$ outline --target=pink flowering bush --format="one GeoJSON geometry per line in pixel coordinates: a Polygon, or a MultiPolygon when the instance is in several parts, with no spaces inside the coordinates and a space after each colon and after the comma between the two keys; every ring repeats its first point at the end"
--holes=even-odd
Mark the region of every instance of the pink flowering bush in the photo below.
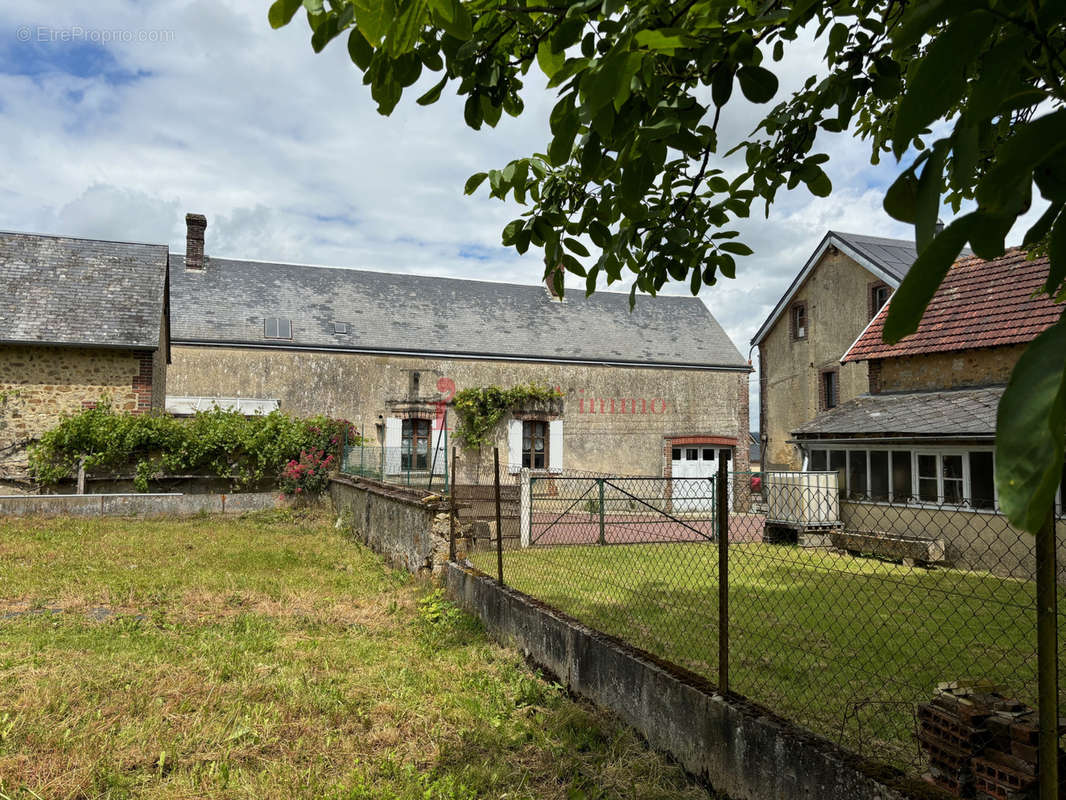
{"type": "Polygon", "coordinates": [[[325,491],[329,483],[330,474],[336,462],[336,456],[321,449],[302,450],[298,460],[290,460],[282,470],[279,479],[280,488],[286,496],[300,498],[313,498],[325,491]]]}

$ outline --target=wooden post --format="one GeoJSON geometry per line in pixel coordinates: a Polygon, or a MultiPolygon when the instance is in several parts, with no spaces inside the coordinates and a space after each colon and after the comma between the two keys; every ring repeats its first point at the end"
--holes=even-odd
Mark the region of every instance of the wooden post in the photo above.
{"type": "Polygon", "coordinates": [[[720,464],[715,479],[716,534],[718,541],[719,600],[718,641],[718,684],[720,692],[724,695],[729,689],[729,622],[728,599],[728,549],[729,535],[727,471],[720,464]]]}
{"type": "Polygon", "coordinates": [[[495,505],[498,581],[502,586],[504,582],[503,573],[502,540],[502,524],[499,464],[499,451],[498,447],[494,447],[494,483],[495,505]]]}
{"type": "Polygon", "coordinates": [[[450,505],[450,530],[449,553],[449,560],[453,562],[456,560],[456,518],[457,514],[455,492],[455,469],[456,459],[455,448],[453,445],[451,457],[451,475],[449,499],[450,505]]]}
{"type": "Polygon", "coordinates": [[[1056,560],[1056,537],[1054,514],[1052,510],[1036,537],[1036,571],[1039,721],[1040,725],[1038,746],[1039,762],[1039,800],[1055,800],[1059,797],[1058,774],[1058,671],[1056,560]]]}

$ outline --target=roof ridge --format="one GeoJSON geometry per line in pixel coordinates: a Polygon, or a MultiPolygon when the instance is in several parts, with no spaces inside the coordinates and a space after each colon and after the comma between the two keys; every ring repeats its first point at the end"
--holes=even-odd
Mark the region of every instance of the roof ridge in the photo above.
{"type": "Polygon", "coordinates": [[[63,234],[31,232],[0,229],[0,236],[6,235],[56,239],[63,239],[78,242],[95,242],[107,244],[120,244],[140,246],[166,248],[169,254],[169,245],[164,243],[102,238],[74,236],[63,234]]]}

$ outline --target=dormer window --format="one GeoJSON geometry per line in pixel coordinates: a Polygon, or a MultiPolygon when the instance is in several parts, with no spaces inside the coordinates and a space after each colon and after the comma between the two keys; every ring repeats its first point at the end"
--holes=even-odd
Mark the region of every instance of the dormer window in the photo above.
{"type": "Polygon", "coordinates": [[[332,325],[333,333],[338,335],[343,334],[350,334],[350,329],[348,323],[342,322],[333,322],[332,325]]]}
{"type": "Polygon", "coordinates": [[[283,318],[266,318],[264,326],[264,337],[270,339],[281,339],[292,340],[292,331],[291,320],[283,318]]]}

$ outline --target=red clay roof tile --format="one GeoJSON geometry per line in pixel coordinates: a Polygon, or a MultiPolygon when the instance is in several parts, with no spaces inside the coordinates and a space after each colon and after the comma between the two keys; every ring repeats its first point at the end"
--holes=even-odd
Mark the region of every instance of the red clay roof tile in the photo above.
{"type": "Polygon", "coordinates": [[[888,311],[887,303],[845,356],[844,363],[930,353],[1003,346],[1028,342],[1057,321],[1063,311],[1063,305],[1054,303],[1046,294],[1036,294],[1047,279],[1048,261],[1045,256],[1028,261],[1025,251],[1013,248],[999,258],[988,261],[975,257],[962,258],[952,266],[928,307],[917,331],[892,346],[882,342],[883,325],[888,311]]]}

